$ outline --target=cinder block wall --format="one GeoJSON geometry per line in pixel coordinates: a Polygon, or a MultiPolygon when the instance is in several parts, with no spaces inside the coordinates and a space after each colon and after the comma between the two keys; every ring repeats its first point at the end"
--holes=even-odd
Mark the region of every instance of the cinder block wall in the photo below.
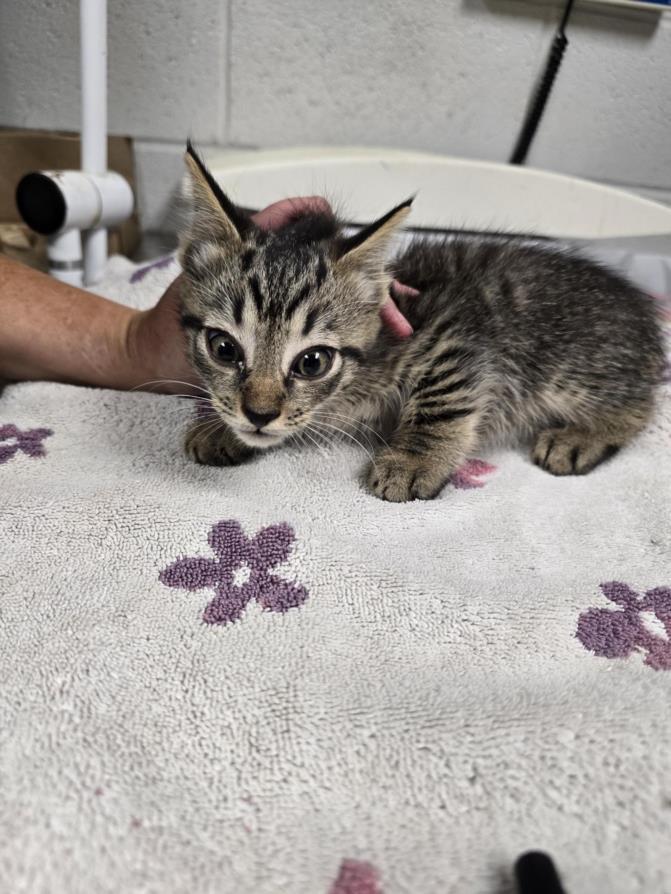
{"type": "MultiPolygon", "coordinates": [[[[141,212],[146,229],[171,228],[170,201],[180,173],[183,138],[190,132],[203,146],[262,147],[302,144],[366,144],[416,148],[475,158],[505,160],[511,151],[535,76],[542,64],[560,11],[556,3],[512,0],[184,0],[109,0],[110,131],[136,138],[141,212]]],[[[622,185],[671,203],[671,14],[636,12],[578,1],[570,26],[570,47],[529,161],[533,165],[622,185]]],[[[78,129],[78,0],[2,0],[0,7],[0,125],[55,129],[78,129]]]]}

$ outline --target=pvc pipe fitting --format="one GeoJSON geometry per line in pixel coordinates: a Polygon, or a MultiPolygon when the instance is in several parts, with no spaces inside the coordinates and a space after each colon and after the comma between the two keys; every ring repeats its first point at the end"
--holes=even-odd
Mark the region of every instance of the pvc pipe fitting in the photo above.
{"type": "MultiPolygon", "coordinates": [[[[87,263],[86,284],[95,283],[102,275],[106,258],[106,229],[119,224],[129,217],[134,207],[133,193],[127,181],[119,174],[109,171],[102,174],[89,174],[79,171],[45,171],[26,174],[17,186],[16,199],[19,212],[26,223],[37,232],[50,237],[48,250],[51,272],[56,278],[63,279],[63,264],[69,264],[67,271],[82,270],[82,249],[79,231],[85,231],[84,239],[94,263],[87,263]],[[79,248],[77,253],[74,239],[59,240],[67,231],[76,231],[79,248]],[[72,257],[63,257],[66,245],[72,257]]],[[[70,273],[65,281],[72,282],[72,274],[70,273]]]]}

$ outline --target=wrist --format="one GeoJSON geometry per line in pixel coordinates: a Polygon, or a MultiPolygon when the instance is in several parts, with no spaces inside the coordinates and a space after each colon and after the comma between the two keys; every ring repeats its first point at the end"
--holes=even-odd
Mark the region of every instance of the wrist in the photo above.
{"type": "Polygon", "coordinates": [[[121,321],[120,329],[114,334],[115,344],[113,348],[117,357],[116,365],[121,380],[117,387],[127,389],[141,389],[145,387],[154,391],[152,385],[160,376],[153,362],[153,355],[147,351],[145,333],[148,323],[148,317],[151,311],[142,311],[128,308],[128,313],[121,321]]]}
{"type": "Polygon", "coordinates": [[[131,311],[122,334],[122,349],[130,383],[125,387],[140,388],[159,393],[184,394],[195,394],[198,389],[198,380],[187,359],[185,337],[179,321],[181,305],[180,297],[181,277],[177,277],[168,288],[156,305],[148,311],[131,311]]]}

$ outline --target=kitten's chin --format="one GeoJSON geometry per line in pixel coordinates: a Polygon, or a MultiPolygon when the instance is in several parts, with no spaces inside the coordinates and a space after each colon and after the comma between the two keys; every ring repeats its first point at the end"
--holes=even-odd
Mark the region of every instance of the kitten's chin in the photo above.
{"type": "Polygon", "coordinates": [[[268,432],[247,431],[235,429],[235,436],[245,445],[257,449],[268,449],[277,445],[284,441],[286,436],[283,434],[268,432]]]}

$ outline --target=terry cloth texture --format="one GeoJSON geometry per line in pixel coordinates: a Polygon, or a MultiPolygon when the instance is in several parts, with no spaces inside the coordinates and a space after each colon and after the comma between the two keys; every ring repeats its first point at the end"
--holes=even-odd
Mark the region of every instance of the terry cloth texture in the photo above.
{"type": "MultiPolygon", "coordinates": [[[[670,894],[671,877],[671,386],[666,382],[655,420],[635,444],[586,477],[553,478],[534,466],[521,449],[472,457],[435,502],[392,505],[375,500],[359,486],[364,454],[343,442],[324,449],[284,449],[235,469],[194,466],[182,454],[181,433],[193,413],[192,404],[174,397],[31,383],[8,387],[0,399],[0,892],[20,894],[503,894],[516,856],[529,848],[552,853],[572,894],[670,894]]],[[[101,292],[140,307],[151,305],[177,271],[172,259],[141,269],[113,258],[101,292]]]]}

